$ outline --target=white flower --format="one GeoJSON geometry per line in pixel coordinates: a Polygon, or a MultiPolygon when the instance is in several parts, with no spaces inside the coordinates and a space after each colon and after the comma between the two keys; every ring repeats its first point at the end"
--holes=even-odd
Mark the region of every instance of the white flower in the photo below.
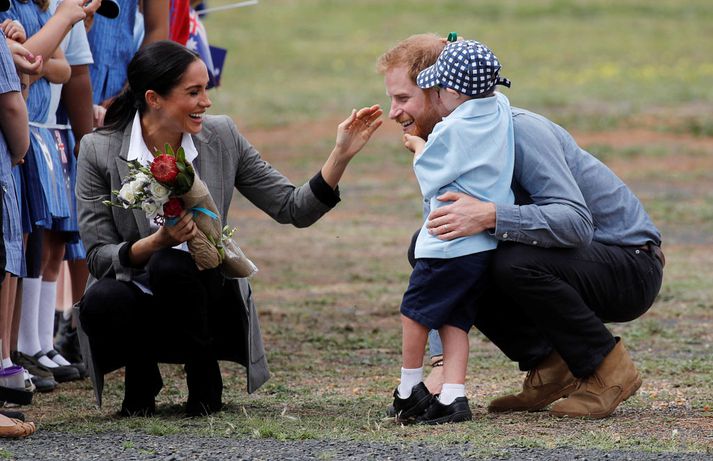
{"type": "Polygon", "coordinates": [[[170,190],[166,187],[156,181],[151,181],[149,184],[149,190],[152,197],[155,201],[162,204],[167,202],[169,198],[170,190]]]}
{"type": "Polygon", "coordinates": [[[135,194],[140,194],[144,192],[144,189],[148,181],[148,177],[145,181],[137,177],[129,183],[131,186],[135,194]]]}
{"type": "Polygon", "coordinates": [[[159,205],[155,202],[151,200],[147,200],[142,203],[141,207],[145,214],[150,218],[151,218],[155,217],[159,210],[159,205]]]}
{"type": "Polygon", "coordinates": [[[125,183],[119,192],[119,197],[122,201],[125,208],[129,208],[129,205],[133,205],[135,200],[135,192],[132,183],[125,183]]]}
{"type": "Polygon", "coordinates": [[[148,175],[140,171],[137,171],[134,177],[134,180],[139,181],[144,184],[149,182],[151,179],[148,175]]]}

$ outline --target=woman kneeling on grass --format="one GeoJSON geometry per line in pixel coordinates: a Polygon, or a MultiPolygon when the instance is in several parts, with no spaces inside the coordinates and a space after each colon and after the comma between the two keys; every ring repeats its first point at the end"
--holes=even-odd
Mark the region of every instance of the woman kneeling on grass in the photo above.
{"type": "Polygon", "coordinates": [[[91,351],[90,370],[100,405],[104,374],[125,366],[125,392],[120,415],[152,415],[155,411],[155,398],[163,385],[157,363],[184,363],[188,389],[187,414],[194,416],[212,413],[222,408],[222,382],[218,360],[236,361],[247,367],[248,392],[253,392],[269,379],[257,314],[246,278],[226,278],[219,268],[200,270],[185,247],[199,232],[192,213],[181,212],[174,225],[161,225],[149,219],[144,211],[105,206],[128,173],[127,161],[137,160],[147,166],[153,159],[151,152],[168,144],[173,152],[182,147],[186,159],[207,186],[223,224],[226,220],[234,188],[276,221],[302,227],[311,225],[339,202],[338,182],[349,162],[381,124],[381,108],[374,106],[355,111],[338,127],[336,144],[323,167],[307,184],[297,187],[272,167],[238,131],[230,117],[205,115],[211,103],[207,93],[208,75],[205,65],[194,52],[172,42],[160,41],[141,49],[128,65],[128,84],[106,113],[105,128],[82,139],[79,158],[77,192],[81,236],[85,244],[91,278],[79,308],[83,345],[91,351]]]}

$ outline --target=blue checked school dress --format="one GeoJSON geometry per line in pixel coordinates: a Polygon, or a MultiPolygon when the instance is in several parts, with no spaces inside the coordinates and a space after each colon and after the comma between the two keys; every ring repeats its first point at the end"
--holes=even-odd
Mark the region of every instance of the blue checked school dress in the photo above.
{"type": "Polygon", "coordinates": [[[121,91],[127,79],[127,67],[136,50],[134,45],[133,32],[137,7],[137,0],[116,0],[120,7],[120,15],[114,19],[109,19],[95,14],[93,26],[88,33],[88,37],[94,61],[90,68],[90,74],[93,92],[93,103],[98,104],[105,100],[115,96],[121,91]]]}
{"type": "MultiPolygon", "coordinates": [[[[30,148],[21,167],[22,193],[21,211],[28,214],[31,225],[51,230],[57,221],[69,218],[69,198],[64,185],[60,155],[53,146],[55,142],[52,134],[49,130],[38,125],[47,119],[50,100],[50,83],[42,77],[30,86],[27,104],[30,123],[30,148]]],[[[0,21],[8,18],[19,21],[24,27],[28,37],[37,33],[50,17],[50,13],[39,9],[33,2],[24,3],[14,1],[9,10],[0,14],[0,21]]],[[[24,217],[23,222],[28,220],[24,217]]]]}
{"type": "MultiPolygon", "coordinates": [[[[2,235],[5,252],[4,270],[8,273],[21,277],[25,275],[25,264],[20,213],[15,178],[12,170],[18,170],[18,167],[12,167],[10,155],[5,138],[0,130],[0,186],[2,193],[2,235]]],[[[6,93],[20,90],[20,82],[10,53],[3,35],[0,31],[0,93],[6,93]]]]}
{"type": "Polygon", "coordinates": [[[60,158],[61,168],[63,173],[64,189],[68,198],[68,207],[69,213],[67,218],[55,221],[53,230],[63,232],[65,237],[65,260],[78,260],[86,258],[86,251],[81,241],[79,233],[76,197],[74,191],[76,183],[76,159],[74,153],[75,139],[66,113],[61,106],[57,113],[56,123],[67,128],[50,128],[55,141],[55,148],[60,158]]]}

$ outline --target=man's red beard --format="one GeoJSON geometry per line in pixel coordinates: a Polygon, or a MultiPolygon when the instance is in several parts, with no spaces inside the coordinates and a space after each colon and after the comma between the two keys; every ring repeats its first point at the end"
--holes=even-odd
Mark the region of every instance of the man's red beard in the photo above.
{"type": "Polygon", "coordinates": [[[431,101],[431,95],[427,93],[424,102],[424,108],[422,117],[418,120],[414,120],[415,129],[413,133],[425,140],[427,140],[435,125],[442,120],[442,117],[438,115],[431,101]]]}

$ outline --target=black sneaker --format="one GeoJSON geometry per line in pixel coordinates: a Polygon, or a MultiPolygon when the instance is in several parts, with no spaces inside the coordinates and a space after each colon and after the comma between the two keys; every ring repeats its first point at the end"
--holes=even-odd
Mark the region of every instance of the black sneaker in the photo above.
{"type": "Polygon", "coordinates": [[[472,420],[472,413],[469,406],[467,397],[457,397],[451,404],[447,405],[442,404],[438,399],[434,397],[430,405],[422,416],[416,419],[418,424],[431,425],[462,422],[472,420]]]}
{"type": "Polygon", "coordinates": [[[412,388],[410,396],[405,399],[399,398],[398,386],[393,393],[394,398],[393,405],[397,422],[406,423],[411,422],[416,418],[424,413],[429,406],[433,397],[428,390],[423,381],[412,388]]]}

